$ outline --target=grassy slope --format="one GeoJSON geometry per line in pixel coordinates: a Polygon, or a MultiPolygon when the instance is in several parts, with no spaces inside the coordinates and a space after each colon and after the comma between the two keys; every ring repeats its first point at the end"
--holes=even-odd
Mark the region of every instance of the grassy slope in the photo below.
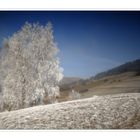
{"type": "Polygon", "coordinates": [[[140,129],[140,94],[138,93],[132,93],[130,94],[122,94],[102,96],[97,96],[90,98],[74,101],[59,103],[51,105],[47,105],[27,108],[28,109],[23,109],[15,111],[7,112],[0,113],[0,129],[115,129],[136,128],[140,129]]]}
{"type": "Polygon", "coordinates": [[[68,100],[68,95],[71,90],[71,89],[75,89],[77,91],[81,93],[81,97],[84,98],[92,97],[94,95],[103,95],[110,94],[127,93],[140,92],[140,75],[136,75],[138,74],[135,72],[129,72],[125,73],[117,75],[105,77],[99,80],[92,80],[86,81],[86,82],[81,84],[81,83],[73,85],[73,87],[72,88],[67,86],[64,91],[62,88],[61,93],[61,95],[59,101],[64,101],[68,100]]]}

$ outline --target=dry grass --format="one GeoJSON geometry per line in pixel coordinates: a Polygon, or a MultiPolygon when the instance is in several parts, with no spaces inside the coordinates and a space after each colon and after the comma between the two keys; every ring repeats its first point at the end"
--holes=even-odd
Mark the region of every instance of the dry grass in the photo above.
{"type": "Polygon", "coordinates": [[[66,101],[68,100],[68,95],[72,88],[73,89],[79,92],[80,92],[82,98],[88,98],[93,96],[94,95],[105,95],[110,94],[127,93],[140,92],[140,75],[136,75],[138,74],[135,72],[126,72],[128,73],[118,74],[120,75],[110,76],[106,77],[99,80],[92,80],[85,82],[87,83],[81,84],[82,83],[74,85],[73,86],[71,89],[71,85],[66,87],[65,90],[61,89],[61,95],[59,99],[59,102],[66,101]]]}

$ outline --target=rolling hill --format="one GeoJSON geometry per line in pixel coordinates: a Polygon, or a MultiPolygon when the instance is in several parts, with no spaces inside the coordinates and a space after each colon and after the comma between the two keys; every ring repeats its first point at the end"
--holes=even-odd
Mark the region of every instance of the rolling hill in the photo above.
{"type": "Polygon", "coordinates": [[[66,85],[77,82],[82,79],[78,77],[64,77],[60,82],[59,84],[62,85],[66,85]]]}
{"type": "Polygon", "coordinates": [[[129,62],[115,68],[102,73],[100,73],[95,76],[85,80],[80,80],[75,83],[73,83],[66,85],[62,85],[60,86],[61,94],[59,101],[66,101],[70,99],[68,98],[71,91],[72,90],[74,90],[80,93],[81,94],[81,98],[88,98],[93,96],[94,95],[104,95],[109,94],[128,93],[132,93],[136,92],[140,93],[140,60],[134,60],[136,61],[129,62]]]}
{"type": "Polygon", "coordinates": [[[117,95],[95,96],[94,97],[80,100],[64,102],[65,103],[58,103],[49,105],[45,105],[27,108],[14,111],[0,113],[0,129],[140,129],[140,95],[139,93],[135,93],[125,94],[122,93],[117,95]]]}
{"type": "Polygon", "coordinates": [[[93,77],[93,79],[97,79],[96,80],[100,79],[104,77],[115,75],[127,72],[139,72],[140,75],[140,59],[130,62],[128,62],[119,66],[104,72],[100,73],[93,77]]]}
{"type": "Polygon", "coordinates": [[[72,81],[70,82],[64,82],[60,86],[60,98],[58,99],[60,103],[31,107],[24,109],[17,110],[13,111],[6,111],[0,113],[0,129],[140,129],[140,72],[138,67],[140,67],[135,64],[139,65],[139,61],[135,61],[134,63],[128,63],[130,67],[127,66],[127,70],[124,71],[126,64],[120,66],[108,71],[109,72],[101,76],[95,78],[91,77],[91,78],[85,80],[78,78],[66,78],[66,81],[72,81]],[[69,95],[72,89],[80,93],[80,99],[69,101],[69,95]],[[131,69],[128,68],[133,66],[136,67],[131,69]],[[119,69],[118,73],[115,69],[119,69]]]}

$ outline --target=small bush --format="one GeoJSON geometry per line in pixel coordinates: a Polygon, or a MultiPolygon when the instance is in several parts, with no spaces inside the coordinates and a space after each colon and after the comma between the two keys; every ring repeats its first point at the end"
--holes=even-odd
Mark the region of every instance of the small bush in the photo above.
{"type": "Polygon", "coordinates": [[[72,90],[69,94],[69,99],[71,100],[80,99],[81,97],[80,93],[76,92],[78,91],[72,90]]]}

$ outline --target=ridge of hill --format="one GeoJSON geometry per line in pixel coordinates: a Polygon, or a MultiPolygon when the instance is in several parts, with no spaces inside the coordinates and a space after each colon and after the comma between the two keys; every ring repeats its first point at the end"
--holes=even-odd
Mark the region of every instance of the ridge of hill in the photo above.
{"type": "Polygon", "coordinates": [[[109,94],[128,93],[136,93],[134,92],[140,93],[140,59],[137,59],[137,60],[129,62],[126,63],[114,68],[104,72],[100,73],[95,76],[88,79],[81,79],[75,82],[70,83],[66,85],[60,85],[60,90],[61,95],[59,101],[67,101],[69,100],[69,96],[72,90],[74,90],[80,93],[81,97],[79,98],[88,98],[93,96],[94,95],[104,95],[109,94]]]}
{"type": "Polygon", "coordinates": [[[82,79],[78,77],[65,77],[60,81],[59,85],[66,85],[77,82],[82,79]]]}
{"type": "Polygon", "coordinates": [[[102,72],[98,74],[93,77],[92,78],[97,80],[107,76],[110,76],[119,74],[127,72],[139,72],[140,75],[140,59],[138,59],[130,62],[128,62],[126,63],[114,68],[104,72],[102,72]]]}

